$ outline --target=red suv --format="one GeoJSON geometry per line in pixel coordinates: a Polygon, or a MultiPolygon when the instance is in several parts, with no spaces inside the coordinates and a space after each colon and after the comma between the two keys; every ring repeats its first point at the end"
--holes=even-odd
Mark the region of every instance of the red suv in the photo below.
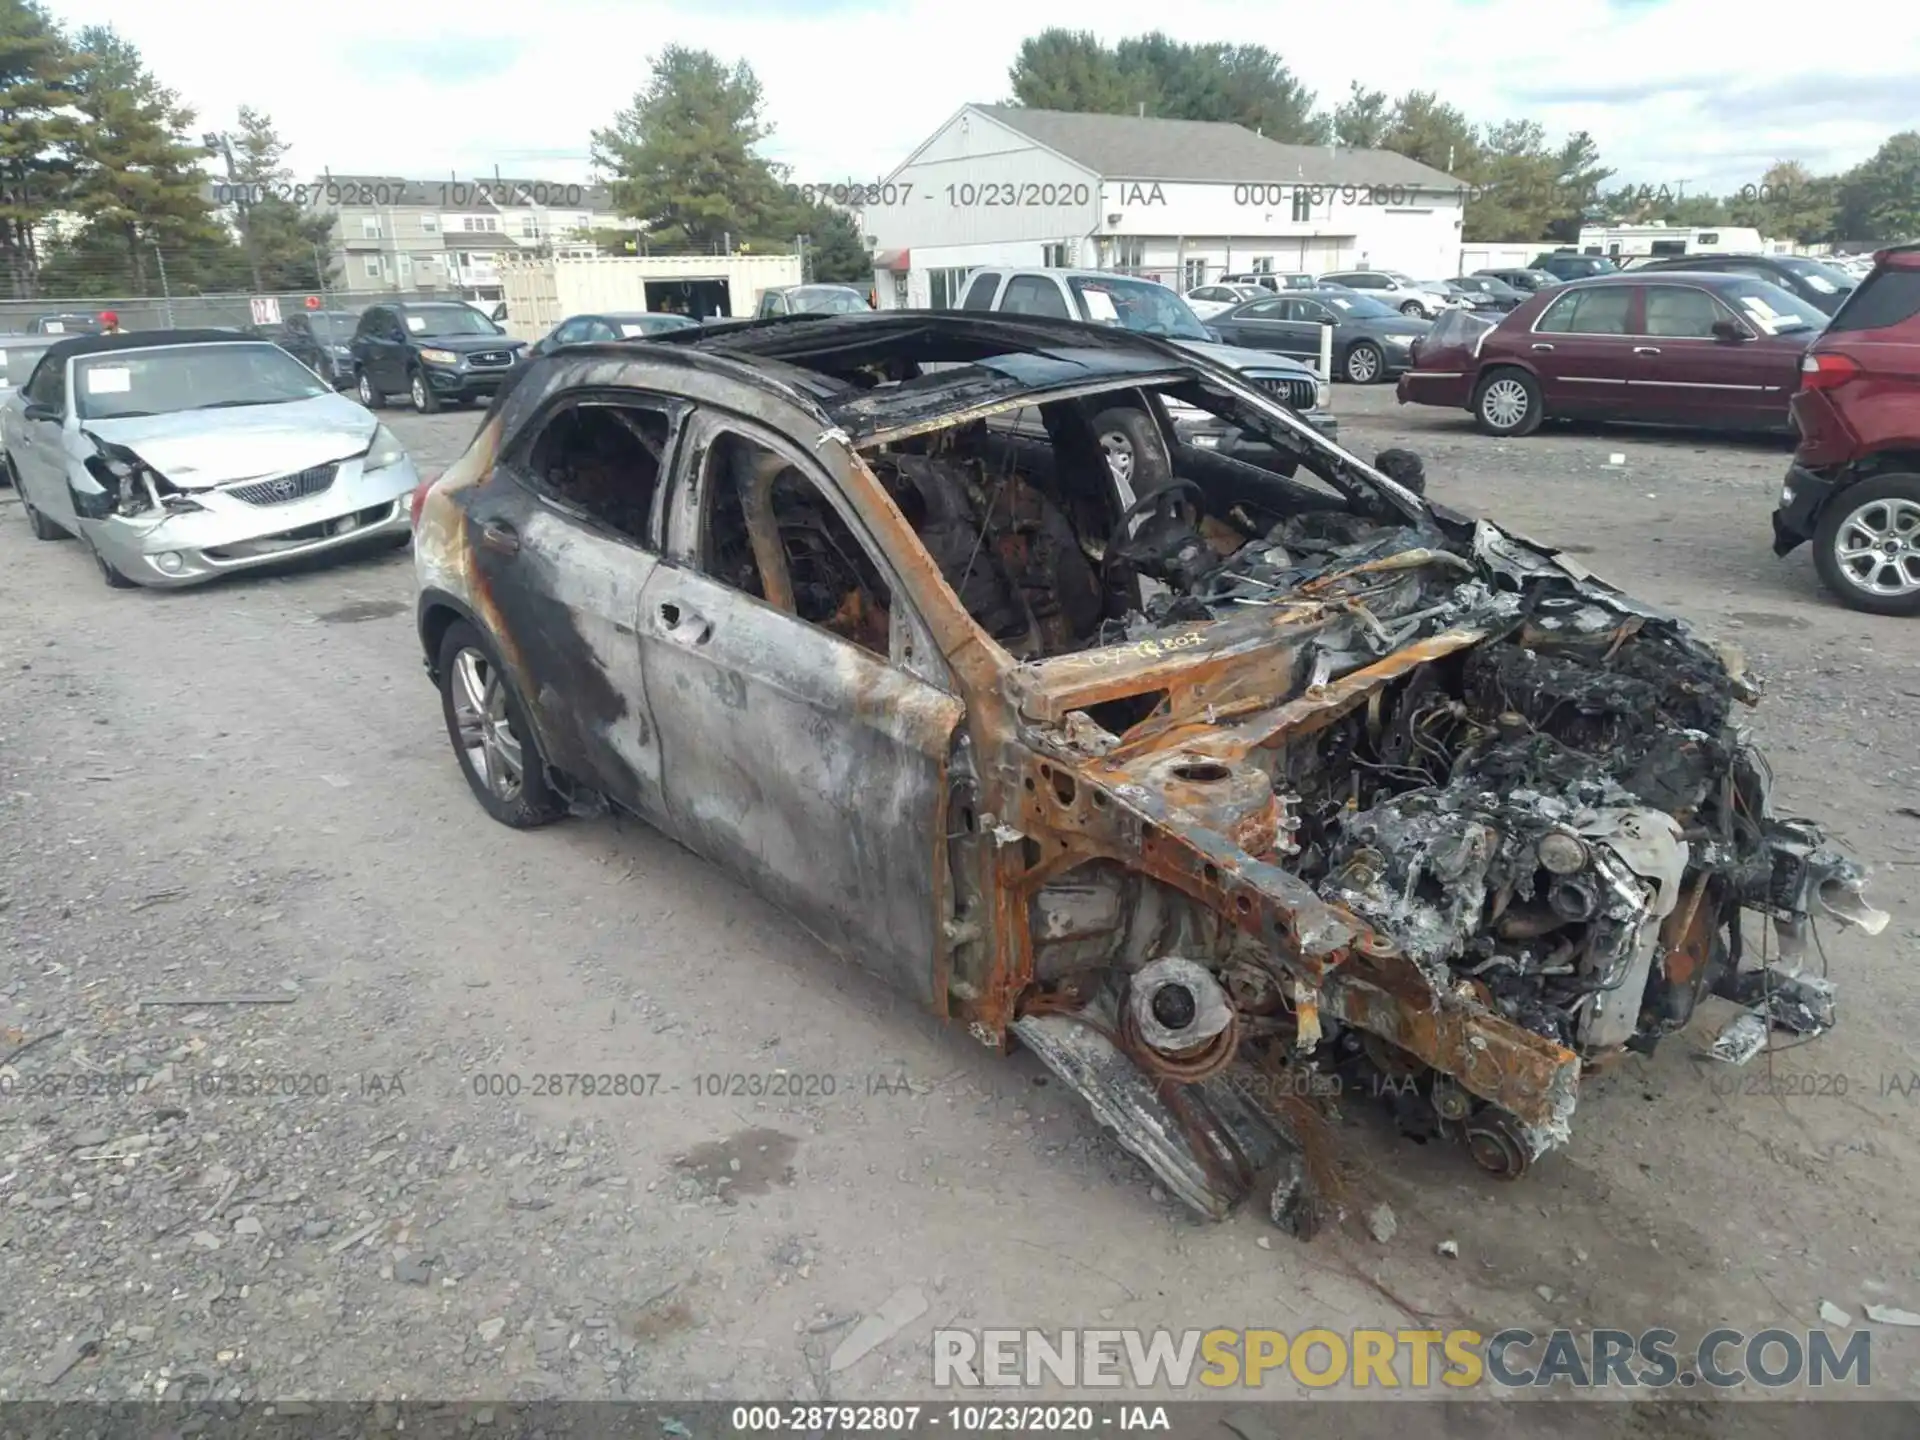
{"type": "Polygon", "coordinates": [[[1776,553],[1783,556],[1811,538],[1816,567],[1824,583],[1850,608],[1885,615],[1920,615],[1920,242],[1878,252],[1874,270],[1850,295],[1803,359],[1800,387],[1790,404],[1801,437],[1773,519],[1776,553]]]}

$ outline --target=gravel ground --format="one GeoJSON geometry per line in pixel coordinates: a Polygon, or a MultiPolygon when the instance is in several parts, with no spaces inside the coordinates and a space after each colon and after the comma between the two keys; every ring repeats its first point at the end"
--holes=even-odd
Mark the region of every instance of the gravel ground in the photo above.
{"type": "MultiPolygon", "coordinates": [[[[1730,1093],[1696,1057],[1723,1012],[1587,1085],[1572,1146],[1511,1187],[1485,1180],[1458,1151],[1401,1143],[1364,1113],[1343,1129],[1359,1210],[1386,1199],[1400,1222],[1385,1245],[1360,1225],[1301,1246],[1249,1216],[1215,1228],[1193,1224],[1027,1055],[1001,1061],[840,966],[770,908],[655,833],[607,818],[518,835],[485,820],[455,768],[410,625],[410,561],[400,553],[178,594],[107,591],[75,545],[33,543],[10,491],[0,501],[0,1058],[0,1151],[0,1398],[913,1397],[929,1392],[932,1326],[1567,1325],[1808,1328],[1829,1300],[1857,1319],[1868,1302],[1920,1311],[1913,986],[1920,809],[1909,700],[1920,696],[1920,626],[1845,612],[1821,594],[1806,557],[1773,558],[1766,521],[1787,457],[1781,444],[1589,430],[1494,442],[1453,413],[1396,407],[1388,388],[1336,394],[1352,448],[1420,450],[1435,496],[1580,554],[1602,575],[1743,645],[1770,688],[1753,722],[1778,771],[1783,808],[1813,815],[1875,866],[1889,930],[1828,940],[1843,999],[1840,1029],[1755,1069],[1756,1093],[1730,1093]],[[861,1357],[834,1356],[854,1319],[916,1290],[926,1313],[861,1357]],[[714,1096],[700,1077],[781,1070],[815,1078],[805,1099],[714,1096]],[[614,1095],[534,1096],[534,1075],[561,1072],[653,1076],[614,1095]]],[[[458,454],[478,415],[391,418],[429,473],[458,454]]],[[[1875,1390],[1920,1392],[1915,1332],[1878,1329],[1875,1390]]]]}

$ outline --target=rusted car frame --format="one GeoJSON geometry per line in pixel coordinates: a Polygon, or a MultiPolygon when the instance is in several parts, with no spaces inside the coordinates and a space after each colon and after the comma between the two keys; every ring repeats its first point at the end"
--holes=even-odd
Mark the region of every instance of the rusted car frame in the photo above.
{"type": "Polygon", "coordinates": [[[1481,705],[1487,682],[1582,685],[1620,660],[1638,686],[1677,664],[1675,711],[1719,715],[1754,689],[1712,648],[1544,549],[1439,508],[1313,432],[1238,378],[1168,344],[1067,322],[894,314],[753,324],[635,344],[566,347],[539,361],[491,409],[471,449],[425,495],[416,527],[420,636],[438,680],[450,633],[481,636],[533,780],[579,810],[608,802],[640,815],[746,879],[822,939],[999,1050],[1025,1042],[1197,1211],[1216,1218],[1253,1193],[1279,1222],[1304,1232],[1320,1215],[1299,1078],[1351,1065],[1401,1078],[1433,1125],[1505,1178],[1566,1137],[1582,1069],[1679,1026],[1709,992],[1741,1000],[1760,1024],[1818,1031],[1831,1021],[1831,991],[1797,974],[1742,965],[1739,915],[1758,910],[1792,939],[1815,913],[1877,927],[1857,869],[1803,822],[1775,821],[1746,739],[1663,725],[1631,772],[1578,767],[1538,707],[1481,705]],[[619,536],[542,490],[538,445],[570,415],[642,402],[648,408],[651,508],[619,536]],[[1135,496],[1090,463],[1075,417],[1124,393],[1156,419],[1169,453],[1135,496]],[[1273,472],[1185,450],[1161,397],[1213,407],[1293,462],[1273,472]],[[984,547],[1008,575],[1054,566],[996,638],[975,585],[984,547]],[[1031,462],[993,424],[1037,408],[1055,445],[1031,462]],[[1510,796],[1472,775],[1525,751],[1539,766],[1510,796]],[[803,481],[813,549],[795,551],[780,511],[803,481]],[[954,514],[979,530],[962,565],[934,540],[954,514]],[[1349,800],[1326,794],[1321,752],[1353,757],[1349,800]],[[1173,577],[1159,619],[1115,605],[1149,593],[1143,578],[1173,577]],[[818,557],[849,588],[828,616],[818,594],[818,557]],[[735,503],[743,539],[730,563],[714,548],[735,503]],[[757,594],[718,577],[750,556],[757,594]],[[1666,811],[1631,786],[1690,793],[1666,811]],[[1424,758],[1393,773],[1403,731],[1424,758]],[[1097,571],[1099,630],[1068,613],[1093,602],[1097,571]],[[1181,485],[1196,495],[1193,523],[1175,511],[1181,485]],[[1075,546],[1055,544],[1073,508],[1075,546]]]}

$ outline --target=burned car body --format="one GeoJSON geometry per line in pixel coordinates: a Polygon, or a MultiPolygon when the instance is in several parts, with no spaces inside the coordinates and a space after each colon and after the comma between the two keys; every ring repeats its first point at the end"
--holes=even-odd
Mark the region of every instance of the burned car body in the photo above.
{"type": "Polygon", "coordinates": [[[410,531],[406,499],[419,480],[403,447],[372,415],[274,344],[230,332],[179,330],[72,338],[48,347],[29,379],[0,404],[0,442],[36,538],[79,537],[109,584],[173,587],[344,546],[405,544],[410,531]]]}
{"type": "Polygon", "coordinates": [[[1771,815],[1768,770],[1733,718],[1756,694],[1734,658],[1542,548],[1423,500],[1415,458],[1398,451],[1369,467],[1227,371],[1160,341],[1060,320],[898,312],[755,325],[547,357],[495,404],[471,449],[418,502],[419,632],[466,778],[495,818],[526,826],[611,802],[737,872],[819,936],[992,1046],[1028,1045],[1199,1213],[1218,1217],[1250,1194],[1296,1230],[1320,1214],[1294,1084],[1262,1083],[1356,1067],[1395,1076],[1406,1127],[1459,1137],[1487,1170],[1511,1178],[1568,1135],[1582,1071],[1685,1025],[1709,994],[1736,1002],[1722,1053],[1745,1061],[1775,1026],[1813,1033],[1832,1023],[1832,989],[1793,964],[1756,965],[1742,917],[1775,926],[1791,956],[1816,916],[1878,928],[1859,870],[1808,824],[1771,815]],[[1138,406],[1164,442],[1128,485],[1106,466],[1088,418],[1122,403],[1138,406]],[[1167,405],[1202,407],[1283,455],[1285,474],[1180,443],[1167,405]]]}

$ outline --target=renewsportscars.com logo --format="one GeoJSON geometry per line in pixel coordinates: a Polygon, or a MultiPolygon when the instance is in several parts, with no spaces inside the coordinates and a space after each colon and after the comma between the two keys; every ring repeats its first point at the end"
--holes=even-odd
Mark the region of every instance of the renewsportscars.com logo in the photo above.
{"type": "Polygon", "coordinates": [[[1346,1385],[1358,1390],[1502,1388],[1643,1389],[1870,1385],[1871,1332],[1713,1330],[1688,1347],[1673,1330],[1557,1329],[1545,1332],[1514,1328],[1496,1332],[1314,1328],[1292,1334],[1270,1329],[1154,1330],[934,1330],[934,1385],[960,1389],[1059,1386],[1071,1388],[1253,1388],[1284,1377],[1314,1389],[1346,1385]]]}

